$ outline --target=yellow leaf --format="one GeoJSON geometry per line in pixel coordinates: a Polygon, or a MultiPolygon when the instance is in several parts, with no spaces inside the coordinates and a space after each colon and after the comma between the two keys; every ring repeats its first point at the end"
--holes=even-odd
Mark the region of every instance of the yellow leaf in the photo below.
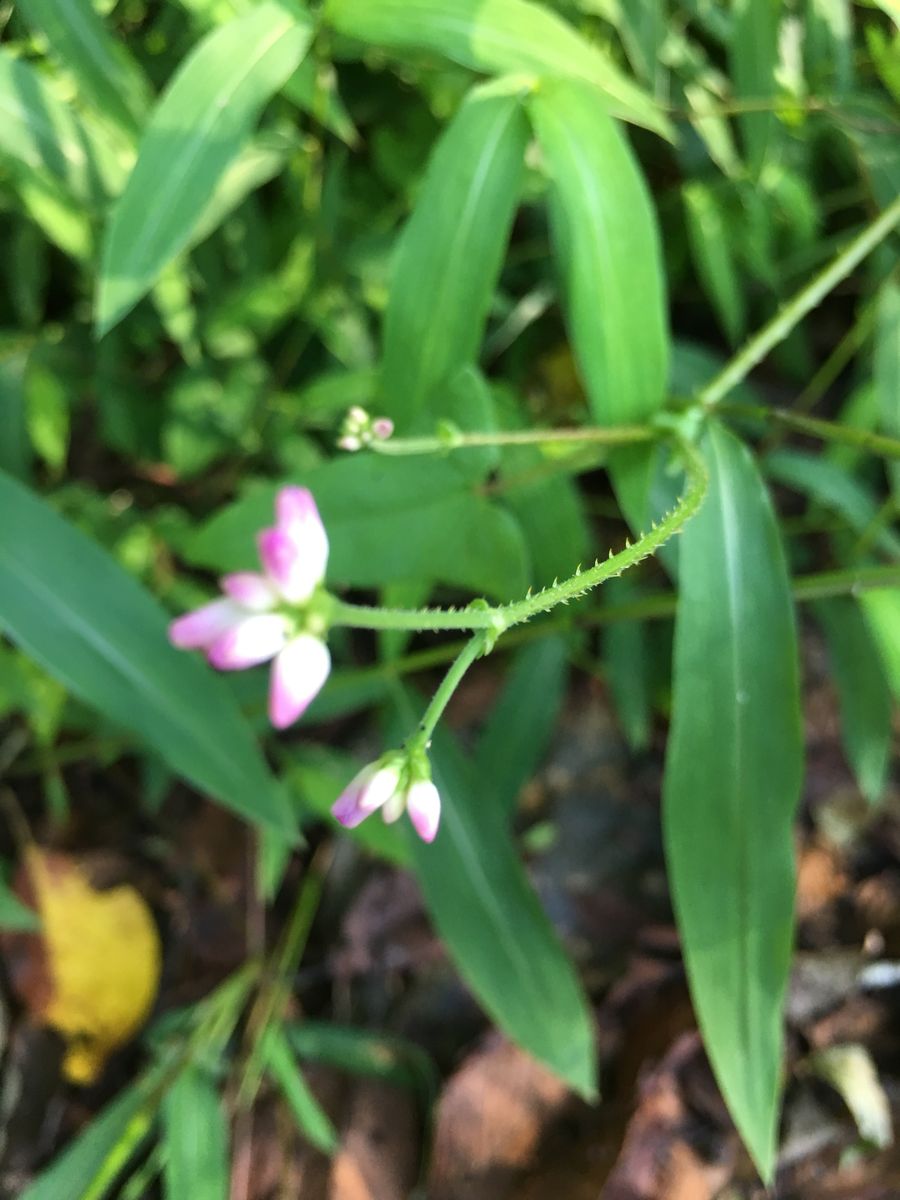
{"type": "Polygon", "coordinates": [[[128,884],[102,891],[95,889],[82,869],[70,858],[32,848],[26,851],[27,868],[41,920],[49,987],[39,1018],[60,1033],[67,1043],[63,1072],[72,1083],[87,1085],[97,1079],[111,1051],[128,1041],[144,1023],[157,993],[161,963],[160,940],[151,912],[139,893],[128,884]]]}

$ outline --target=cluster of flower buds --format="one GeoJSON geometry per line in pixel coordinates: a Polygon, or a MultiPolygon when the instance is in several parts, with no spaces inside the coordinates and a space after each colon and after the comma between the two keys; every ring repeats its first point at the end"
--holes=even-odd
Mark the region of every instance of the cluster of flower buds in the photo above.
{"type": "Polygon", "coordinates": [[[359,406],[354,406],[348,411],[341,428],[341,433],[337,443],[340,448],[349,451],[357,451],[370,445],[374,442],[387,440],[393,434],[394,428],[393,422],[387,417],[372,418],[366,410],[359,406]]]}
{"type": "Polygon", "coordinates": [[[394,823],[406,811],[418,835],[426,842],[433,842],[438,829],[441,805],[439,793],[430,776],[430,769],[425,754],[407,754],[392,752],[362,769],[346,787],[332,808],[332,815],[346,828],[354,828],[379,809],[386,823],[394,823]]]}
{"type": "MultiPolygon", "coordinates": [[[[223,596],[171,622],[168,637],[177,648],[203,650],[210,664],[220,670],[240,670],[272,660],[268,710],[272,725],[282,730],[300,718],[325,683],[332,665],[325,639],[329,600],[323,586],[329,550],[328,538],[312,495],[307,489],[287,485],[276,494],[276,525],[259,532],[257,542],[262,571],[230,573],[219,580],[223,596]]],[[[436,837],[440,816],[440,797],[430,777],[430,769],[424,752],[392,753],[362,770],[344,791],[332,809],[336,819],[350,829],[380,808],[386,822],[396,821],[406,810],[419,836],[428,843],[436,837]]],[[[373,438],[390,436],[390,422],[370,422],[373,438]]]]}

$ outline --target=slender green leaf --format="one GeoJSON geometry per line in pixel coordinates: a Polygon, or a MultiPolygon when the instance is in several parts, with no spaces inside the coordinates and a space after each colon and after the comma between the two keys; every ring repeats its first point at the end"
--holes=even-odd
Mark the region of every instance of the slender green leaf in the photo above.
{"type": "MultiPolygon", "coordinates": [[[[406,822],[414,868],[431,916],[460,973],[496,1024],[579,1093],[590,1098],[596,1091],[596,1060],[590,1012],[574,970],[530,887],[509,836],[505,814],[487,793],[446,729],[439,727],[432,748],[433,775],[442,798],[441,828],[433,845],[422,844],[406,822]]],[[[402,715],[408,725],[416,719],[417,708],[406,695],[402,715]]]]}
{"type": "Polygon", "coordinates": [[[338,1136],[331,1121],[311,1091],[295,1059],[294,1053],[283,1026],[274,1023],[264,1034],[264,1053],[265,1068],[279,1087],[292,1113],[300,1131],[312,1144],[326,1154],[333,1154],[338,1146],[338,1136]]]}
{"type": "Polygon", "coordinates": [[[825,633],[839,696],[844,747],[862,793],[872,804],[881,799],[890,756],[892,704],[890,691],[881,658],[857,600],[840,596],[816,604],[816,613],[825,633]]]}
{"type": "MultiPolygon", "coordinates": [[[[334,584],[363,587],[380,586],[404,580],[427,580],[452,584],[508,600],[527,587],[527,566],[521,534],[509,513],[477,494],[450,460],[385,459],[364,455],[337,459],[305,473],[301,482],[313,491],[332,540],[327,579],[334,584]]],[[[271,521],[276,485],[261,485],[215,516],[181,547],[189,561],[220,570],[242,570],[255,564],[254,533],[271,521]]]]}
{"type": "Polygon", "coordinates": [[[879,405],[882,426],[887,433],[897,436],[900,432],[900,282],[893,277],[883,285],[878,299],[874,353],[874,379],[879,405]]]}
{"type": "Polygon", "coordinates": [[[880,651],[882,661],[895,702],[900,704],[900,590],[886,589],[867,593],[860,599],[865,616],[880,651]]]}
{"type": "MultiPolygon", "coordinates": [[[[793,489],[806,494],[810,499],[839,514],[856,533],[865,534],[878,513],[879,505],[868,488],[834,461],[812,453],[792,450],[778,450],[766,456],[763,463],[767,475],[793,489]]],[[[890,527],[879,531],[874,544],[894,558],[900,557],[900,536],[890,527]]]]}
{"type": "Polygon", "coordinates": [[[296,68],[309,46],[313,29],[309,21],[272,0],[204,37],[180,67],[152,114],[140,144],[138,159],[113,213],[106,232],[97,303],[97,326],[101,335],[114,326],[148,290],[168,262],[187,246],[204,212],[208,198],[239,153],[263,107],[296,68]]]}
{"type": "Polygon", "coordinates": [[[0,508],[5,516],[0,534],[0,627],[70,690],[115,722],[136,732],[177,771],[198,787],[249,819],[284,830],[293,828],[286,800],[266,766],[251,733],[224,684],[196,658],[169,646],[166,634],[167,616],[158,604],[93,541],[66,522],[21,485],[0,474],[0,508]]]}
{"type": "Polygon", "coordinates": [[[703,182],[694,180],[683,188],[689,242],[697,274],[727,336],[732,345],[738,342],[746,331],[746,315],[744,299],[744,282],[739,273],[732,250],[734,231],[730,227],[727,215],[715,191],[703,182]]]}
{"type": "Polygon", "coordinates": [[[148,1072],[142,1079],[124,1091],[85,1127],[84,1131],[20,1195],[21,1200],[102,1200],[145,1141],[151,1130],[158,1105],[158,1090],[163,1072],[158,1068],[148,1072]]]}
{"type": "MultiPolygon", "coordinates": [[[[414,210],[398,246],[385,322],[382,385],[383,406],[402,428],[408,428],[447,376],[477,356],[518,198],[528,129],[519,97],[481,88],[470,94],[436,145],[414,210]]],[[[443,415],[438,395],[432,408],[443,415]]]]}
{"type": "Polygon", "coordinates": [[[395,50],[428,49],[476,70],[494,74],[523,73],[540,76],[560,76],[586,81],[596,86],[617,115],[668,136],[670,127],[657,105],[601,50],[584,41],[567,23],[543,5],[521,0],[327,0],[325,19],[343,34],[395,50]]]}
{"type": "Polygon", "coordinates": [[[284,1028],[291,1046],[299,1058],[328,1064],[349,1073],[377,1078],[431,1095],[436,1094],[439,1080],[434,1065],[427,1054],[418,1046],[401,1038],[323,1022],[305,1021],[284,1028]]]}
{"type": "MultiPolygon", "coordinates": [[[[629,746],[634,752],[646,749],[650,739],[652,715],[649,652],[647,644],[647,627],[641,620],[613,622],[603,630],[603,666],[619,720],[629,746]]],[[[611,604],[626,604],[639,599],[640,592],[627,576],[611,579],[604,586],[604,599],[611,604]]]]}
{"type": "Polygon", "coordinates": [[[641,421],[656,412],[663,402],[668,370],[668,339],[664,275],[656,220],[648,190],[630,147],[591,89],[577,82],[547,81],[530,99],[530,109],[550,180],[551,218],[555,249],[564,279],[570,332],[576,356],[596,420],[608,425],[641,421]]]}
{"type": "MultiPolygon", "coordinates": [[[[555,252],[564,281],[570,338],[596,422],[611,425],[645,420],[661,407],[665,393],[669,350],[664,274],[656,220],[647,186],[633,154],[618,126],[604,111],[593,89],[576,82],[546,81],[531,99],[530,110],[550,180],[550,213],[555,252]]],[[[611,455],[610,468],[618,496],[635,528],[644,526],[653,456],[643,447],[611,455]]]]}
{"type": "Polygon", "coordinates": [[[0,469],[24,481],[29,477],[30,450],[27,430],[25,392],[25,375],[28,358],[27,349],[12,347],[0,347],[0,469]]]}
{"type": "Polygon", "coordinates": [[[779,17],[782,6],[781,0],[735,0],[734,15],[728,47],[730,72],[738,99],[746,103],[750,110],[740,113],[738,119],[743,138],[747,161],[756,173],[761,169],[777,127],[777,119],[773,110],[765,111],[765,104],[773,105],[777,94],[776,71],[778,63],[778,45],[779,17]],[[753,111],[753,105],[762,107],[764,111],[753,111]]]}
{"type": "Polygon", "coordinates": [[[212,1076],[200,1065],[190,1064],[182,1070],[166,1093],[161,1111],[165,1149],[164,1178],[166,1200],[228,1200],[230,1184],[229,1132],[218,1087],[212,1076]]]}
{"type": "Polygon", "coordinates": [[[4,47],[0,47],[0,155],[25,169],[34,178],[36,186],[59,190],[63,200],[74,200],[85,206],[97,206],[121,177],[121,167],[97,131],[89,131],[85,120],[79,117],[62,101],[49,81],[29,64],[17,59],[4,47]]]}
{"type": "Polygon", "coordinates": [[[94,103],[98,111],[109,117],[130,134],[136,134],[149,105],[149,88],[140,69],[121,44],[115,41],[89,0],[20,0],[19,9],[30,24],[44,33],[55,56],[71,70],[86,98],[94,103]]]}
{"type": "Polygon", "coordinates": [[[568,642],[563,636],[550,636],[520,650],[512,660],[504,687],[494,706],[476,751],[474,766],[486,803],[497,806],[508,815],[513,812],[517,797],[540,763],[549,743],[563,701],[568,671],[568,642]]]}
{"type": "Polygon", "coordinates": [[[792,824],[801,782],[803,745],[800,715],[797,647],[789,579],[772,505],[747,449],[722,427],[713,424],[705,438],[704,452],[710,473],[710,495],[681,538],[674,662],[673,718],[666,766],[664,824],[668,868],[694,1005],[711,1063],[732,1115],[764,1179],[771,1179],[775,1157],[782,1048],[782,1008],[791,956],[794,883],[792,824]]]}

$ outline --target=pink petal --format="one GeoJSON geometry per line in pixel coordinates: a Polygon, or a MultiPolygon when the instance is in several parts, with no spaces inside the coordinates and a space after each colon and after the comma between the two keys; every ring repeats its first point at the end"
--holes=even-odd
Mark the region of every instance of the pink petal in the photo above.
{"type": "Polygon", "coordinates": [[[284,646],[287,636],[288,624],[284,617],[276,614],[260,614],[245,617],[235,626],[223,634],[210,645],[207,656],[212,665],[221,670],[236,670],[253,666],[273,658],[284,646]]]}
{"type": "Polygon", "coordinates": [[[169,640],[177,647],[184,649],[207,649],[212,643],[240,620],[243,614],[230,599],[219,599],[188,613],[171,622],[168,631],[169,640]]]}
{"type": "Polygon", "coordinates": [[[392,799],[396,792],[399,779],[399,770],[394,766],[377,767],[373,764],[360,772],[342,794],[332,809],[332,813],[339,822],[348,828],[354,828],[374,812],[392,799]]]}
{"type": "Polygon", "coordinates": [[[300,717],[323,686],[330,672],[331,660],[327,646],[320,639],[308,634],[301,634],[288,642],[275,659],[271,674],[269,698],[269,715],[274,728],[285,729],[300,717]]]}
{"type": "Polygon", "coordinates": [[[253,572],[237,572],[225,576],[219,581],[225,594],[244,608],[256,612],[264,612],[274,607],[277,596],[272,586],[263,575],[253,572]]]}
{"type": "Polygon", "coordinates": [[[441,805],[440,796],[437,788],[431,780],[419,780],[411,785],[406,796],[406,807],[416,832],[423,841],[429,843],[434,840],[439,826],[441,805]]]}
{"type": "Polygon", "coordinates": [[[360,809],[359,800],[365,787],[374,776],[379,768],[374,764],[370,764],[358,772],[340,795],[331,810],[333,816],[343,825],[348,828],[353,828],[370,815],[368,811],[360,809]]]}
{"type": "Polygon", "coordinates": [[[292,486],[286,486],[279,491],[276,497],[276,526],[288,534],[298,547],[308,571],[319,582],[324,578],[329,550],[328,538],[314,499],[309,489],[292,486]]]}
{"type": "Polygon", "coordinates": [[[312,561],[304,554],[302,546],[284,529],[279,527],[261,531],[257,539],[261,561],[272,584],[284,599],[292,603],[299,603],[308,599],[322,578],[316,563],[312,561]]]}

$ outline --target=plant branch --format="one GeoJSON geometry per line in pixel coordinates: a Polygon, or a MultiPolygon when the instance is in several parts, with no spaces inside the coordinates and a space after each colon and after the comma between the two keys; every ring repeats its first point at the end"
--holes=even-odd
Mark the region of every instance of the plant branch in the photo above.
{"type": "Polygon", "coordinates": [[[788,302],[698,394],[697,402],[707,408],[715,406],[729,394],[772,349],[787,337],[799,322],[813,309],[870,253],[877,247],[900,222],[900,196],[888,207],[835,257],[830,264],[788,302]]]}
{"type": "Polygon", "coordinates": [[[706,492],[707,473],[699,450],[685,440],[681,444],[684,453],[687,471],[687,487],[675,508],[647,533],[618,553],[584,571],[577,570],[573,576],[522,600],[491,608],[482,601],[459,611],[435,609],[403,610],[354,605],[336,601],[332,613],[332,624],[380,630],[393,629],[424,631],[465,629],[491,631],[495,637],[536,615],[581,596],[609,578],[616,576],[651,555],[680,530],[697,511],[706,492]]]}
{"type": "Polygon", "coordinates": [[[735,416],[756,419],[800,432],[824,441],[852,446],[884,458],[900,460],[900,439],[818,418],[809,417],[786,409],[774,408],[734,401],[723,401],[720,409],[735,416]]]}
{"type": "Polygon", "coordinates": [[[468,433],[449,426],[442,432],[432,436],[387,439],[373,441],[369,447],[373,452],[386,456],[422,455],[456,450],[511,445],[535,445],[557,443],[596,444],[619,446],[651,441],[661,436],[661,431],[651,425],[624,425],[612,427],[593,426],[574,428],[476,432],[468,433]]]}

